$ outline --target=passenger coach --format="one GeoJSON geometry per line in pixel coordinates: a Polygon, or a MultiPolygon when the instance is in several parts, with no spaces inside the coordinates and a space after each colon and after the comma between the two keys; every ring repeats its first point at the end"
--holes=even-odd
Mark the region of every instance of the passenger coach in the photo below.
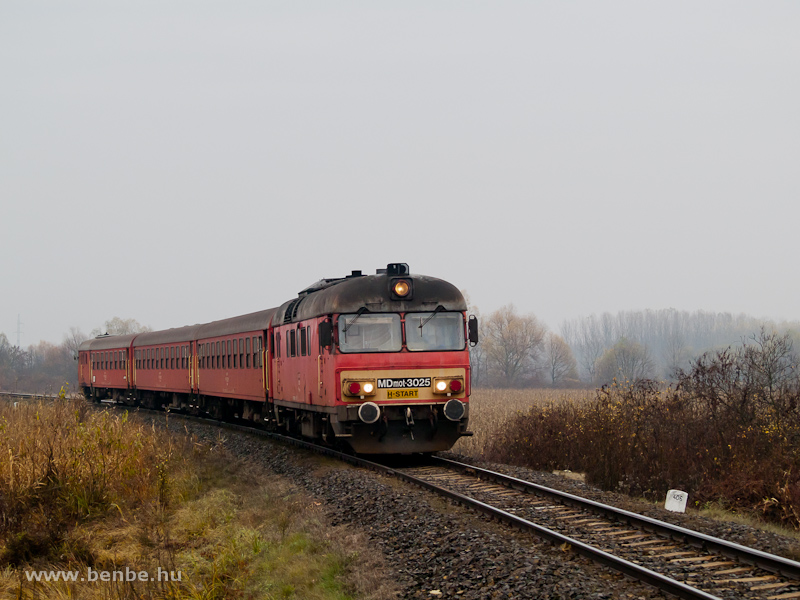
{"type": "Polygon", "coordinates": [[[211,414],[216,417],[245,419],[337,445],[347,445],[360,454],[428,452],[448,449],[467,432],[470,376],[468,344],[477,344],[477,320],[466,318],[466,302],[456,287],[442,280],[410,273],[406,264],[394,262],[372,276],[356,271],[344,278],[319,280],[279,308],[210,323],[130,336],[106,336],[85,342],[80,348],[80,382],[87,397],[211,414]]]}

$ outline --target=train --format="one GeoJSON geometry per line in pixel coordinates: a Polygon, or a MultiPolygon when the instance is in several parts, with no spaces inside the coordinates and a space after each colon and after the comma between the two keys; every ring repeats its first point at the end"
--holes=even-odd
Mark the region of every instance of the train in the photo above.
{"type": "Polygon", "coordinates": [[[411,273],[406,263],[391,263],[373,275],[355,271],[345,277],[321,279],[279,307],[207,323],[127,335],[104,335],[83,342],[78,353],[79,385],[85,397],[96,402],[107,400],[123,404],[206,415],[219,420],[242,420],[362,454],[400,454],[429,453],[450,449],[461,436],[468,436],[470,384],[469,348],[479,342],[477,317],[468,314],[465,299],[456,286],[441,279],[411,273]]]}

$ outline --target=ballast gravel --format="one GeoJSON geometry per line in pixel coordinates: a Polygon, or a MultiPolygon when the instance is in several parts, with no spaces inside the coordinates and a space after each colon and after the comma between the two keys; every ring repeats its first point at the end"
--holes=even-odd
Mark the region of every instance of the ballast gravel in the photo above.
{"type": "MultiPolygon", "coordinates": [[[[800,560],[800,539],[788,537],[739,523],[727,521],[721,521],[702,516],[695,511],[684,513],[671,512],[663,508],[663,504],[657,505],[622,494],[601,490],[580,480],[571,479],[558,474],[544,472],[506,465],[480,461],[467,456],[450,453],[440,453],[440,456],[495,471],[518,478],[643,515],[745,546],[794,560],[800,560]]],[[[691,504],[691,491],[688,498],[691,504]]]]}
{"type": "Polygon", "coordinates": [[[467,600],[502,599],[645,599],[666,597],[657,591],[579,556],[570,548],[555,547],[528,534],[522,534],[434,495],[386,476],[315,456],[303,451],[248,434],[226,431],[220,437],[220,429],[187,421],[185,430],[202,441],[221,443],[234,455],[290,479],[317,501],[323,503],[330,523],[363,531],[382,555],[402,598],[457,598],[467,600]]]}
{"type": "MultiPolygon", "coordinates": [[[[577,555],[572,549],[554,546],[531,535],[521,533],[430,493],[387,476],[334,461],[251,434],[185,420],[179,430],[210,444],[223,444],[232,455],[292,480],[309,498],[322,503],[330,523],[364,532],[382,555],[401,598],[519,599],[646,599],[667,597],[655,590],[577,555]]],[[[675,514],[620,494],[605,492],[581,482],[554,474],[479,461],[468,457],[446,453],[447,457],[497,471],[690,528],[728,540],[792,558],[798,555],[797,541],[740,524],[725,523],[693,515],[675,514]]]]}

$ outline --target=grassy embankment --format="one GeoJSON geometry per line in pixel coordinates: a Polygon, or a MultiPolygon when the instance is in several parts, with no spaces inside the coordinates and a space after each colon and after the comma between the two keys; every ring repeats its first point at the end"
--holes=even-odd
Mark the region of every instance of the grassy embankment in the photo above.
{"type": "MultiPolygon", "coordinates": [[[[587,481],[607,490],[616,490],[662,503],[668,488],[689,490],[691,504],[717,517],[732,512],[797,530],[800,526],[800,420],[758,404],[749,411],[746,401],[724,404],[694,394],[648,385],[613,385],[601,391],[527,390],[476,390],[471,399],[470,426],[476,437],[460,440],[453,450],[485,459],[543,470],[569,470],[585,473],[587,481]]],[[[796,404],[788,403],[789,410],[796,411],[796,404]]]]}
{"type": "Polygon", "coordinates": [[[373,555],[362,538],[324,525],[319,506],[285,480],[231,458],[221,446],[205,444],[129,420],[126,414],[91,411],[83,402],[64,400],[52,403],[0,403],[0,597],[106,599],[131,598],[219,599],[226,598],[298,598],[311,599],[378,598],[387,593],[377,578],[373,555]],[[96,581],[70,583],[28,581],[34,571],[78,572],[78,579],[96,577],[96,581]],[[112,578],[142,572],[156,578],[160,567],[163,581],[99,581],[103,570],[112,578]],[[167,571],[173,580],[163,582],[167,571]]]}

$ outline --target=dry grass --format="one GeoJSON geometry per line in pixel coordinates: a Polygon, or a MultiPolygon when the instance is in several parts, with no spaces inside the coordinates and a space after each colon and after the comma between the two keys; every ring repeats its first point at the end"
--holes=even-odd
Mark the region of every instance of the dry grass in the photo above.
{"type": "Polygon", "coordinates": [[[596,394],[594,389],[577,389],[571,390],[542,388],[518,390],[508,389],[475,389],[470,397],[470,430],[474,432],[474,436],[462,438],[453,446],[453,451],[478,458],[482,457],[504,424],[512,417],[528,414],[531,408],[536,406],[540,407],[563,404],[581,404],[594,398],[596,394]]]}
{"type": "Polygon", "coordinates": [[[62,402],[11,405],[0,402],[0,549],[0,596],[23,600],[37,598],[146,599],[300,598],[314,600],[375,599],[393,596],[394,589],[377,554],[371,550],[367,540],[344,529],[327,527],[320,505],[288,481],[258,467],[235,460],[222,447],[152,429],[116,413],[87,412],[83,403],[62,402]],[[89,575],[89,568],[114,574],[180,572],[180,581],[79,581],[89,575]],[[27,574],[41,571],[76,572],[77,582],[30,581],[27,574]]]}

